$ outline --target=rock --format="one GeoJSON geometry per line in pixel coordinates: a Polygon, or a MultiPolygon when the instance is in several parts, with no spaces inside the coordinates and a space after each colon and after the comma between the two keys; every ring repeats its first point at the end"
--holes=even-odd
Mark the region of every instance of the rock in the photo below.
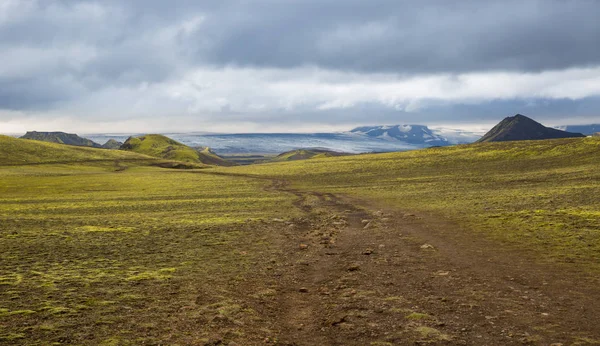
{"type": "Polygon", "coordinates": [[[365,219],[360,222],[364,225],[365,224],[367,224],[371,221],[369,220],[365,219]]]}
{"type": "Polygon", "coordinates": [[[299,245],[299,249],[304,250],[308,249],[309,246],[306,244],[302,243],[300,244],[299,245]]]}
{"type": "Polygon", "coordinates": [[[363,250],[363,255],[369,255],[373,254],[373,249],[368,248],[368,250],[367,248],[364,252],[363,250]]]}
{"type": "Polygon", "coordinates": [[[360,269],[360,265],[356,263],[353,263],[348,266],[347,270],[352,272],[353,271],[358,271],[360,269]]]}
{"type": "Polygon", "coordinates": [[[275,222],[281,223],[285,222],[285,220],[277,218],[273,218],[272,221],[275,222]]]}
{"type": "Polygon", "coordinates": [[[424,250],[435,249],[433,245],[428,244],[424,244],[419,247],[424,250]]]}
{"type": "Polygon", "coordinates": [[[308,291],[308,288],[304,287],[300,287],[302,288],[299,288],[299,292],[304,293],[308,293],[309,289],[308,291]]]}

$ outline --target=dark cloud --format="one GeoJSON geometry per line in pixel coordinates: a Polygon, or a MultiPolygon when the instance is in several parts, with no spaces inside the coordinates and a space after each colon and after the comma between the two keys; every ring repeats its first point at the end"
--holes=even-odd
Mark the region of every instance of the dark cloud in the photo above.
{"type": "MultiPolygon", "coordinates": [[[[81,111],[86,96],[109,89],[117,90],[180,80],[197,68],[245,67],[261,69],[295,69],[308,66],[345,73],[402,76],[500,71],[530,73],[600,65],[600,22],[596,19],[600,11],[600,2],[592,0],[569,1],[557,0],[468,0],[459,2],[442,0],[407,1],[389,0],[222,0],[218,1],[106,0],[97,2],[68,0],[64,1],[4,0],[0,5],[0,47],[3,58],[0,64],[0,109],[21,110],[39,110],[57,108],[75,101],[81,111]]],[[[332,120],[356,121],[368,114],[378,121],[424,116],[428,120],[442,120],[457,114],[484,111],[486,106],[497,111],[489,113],[514,112],[501,101],[468,108],[458,100],[454,106],[447,102],[438,107],[434,101],[428,103],[429,111],[400,111],[374,102],[330,111],[307,111],[332,120]]],[[[591,113],[598,104],[573,101],[591,113]]],[[[559,103],[553,103],[554,111],[562,110],[559,103]]],[[[243,117],[257,117],[254,112],[243,117]]]]}
{"type": "Polygon", "coordinates": [[[600,25],[596,15],[600,12],[600,3],[592,1],[423,1],[418,2],[343,0],[281,2],[267,1],[239,2],[217,9],[207,18],[207,29],[197,34],[212,37],[214,46],[208,51],[203,51],[204,57],[217,64],[234,64],[267,67],[289,67],[309,64],[334,69],[376,72],[415,73],[454,72],[498,70],[539,71],[597,64],[600,60],[600,46],[596,43],[600,33],[600,25]]]}

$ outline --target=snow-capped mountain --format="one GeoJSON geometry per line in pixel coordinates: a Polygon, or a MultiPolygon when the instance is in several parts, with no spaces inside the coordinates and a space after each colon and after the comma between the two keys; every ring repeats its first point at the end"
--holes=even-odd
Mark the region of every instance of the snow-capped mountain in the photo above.
{"type": "Polygon", "coordinates": [[[443,146],[451,144],[446,138],[434,133],[433,131],[426,126],[422,125],[393,125],[389,126],[364,126],[355,128],[350,131],[351,133],[384,139],[395,140],[413,144],[429,146],[443,146]]]}

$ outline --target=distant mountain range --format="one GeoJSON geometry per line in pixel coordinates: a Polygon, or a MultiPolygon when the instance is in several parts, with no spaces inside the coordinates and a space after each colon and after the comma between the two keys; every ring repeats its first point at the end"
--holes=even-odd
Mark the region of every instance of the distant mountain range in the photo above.
{"type": "Polygon", "coordinates": [[[75,134],[71,134],[62,132],[45,132],[29,131],[24,135],[19,138],[27,139],[64,144],[78,146],[84,146],[98,148],[102,147],[100,144],[96,143],[91,140],[81,137],[75,134]]]}
{"type": "Polygon", "coordinates": [[[72,134],[63,132],[47,132],[29,131],[24,135],[19,138],[62,144],[97,148],[112,149],[118,149],[123,143],[117,141],[113,139],[109,139],[103,146],[89,139],[81,137],[76,134],[72,134]]]}
{"type": "Polygon", "coordinates": [[[600,132],[600,124],[591,124],[587,125],[572,125],[560,126],[556,128],[558,129],[570,132],[581,133],[587,136],[600,132]]]}
{"type": "Polygon", "coordinates": [[[549,139],[568,138],[585,137],[584,134],[568,132],[553,128],[547,127],[521,114],[510,117],[508,117],[503,120],[482,137],[478,142],[495,142],[506,141],[529,140],[538,140],[549,139]]]}
{"type": "Polygon", "coordinates": [[[433,133],[427,126],[421,125],[394,125],[390,126],[364,126],[355,128],[350,131],[350,133],[385,139],[402,141],[410,144],[414,144],[430,146],[445,146],[450,144],[447,139],[433,133]]]}
{"type": "MultiPolygon", "coordinates": [[[[204,161],[221,161],[218,155],[253,154],[268,155],[279,154],[304,148],[320,148],[336,152],[356,153],[402,151],[437,146],[472,143],[479,140],[486,141],[557,138],[567,136],[582,136],[578,134],[567,134],[572,131],[589,135],[600,132],[600,125],[591,125],[563,126],[556,128],[548,128],[520,114],[503,120],[483,138],[484,132],[469,131],[444,127],[430,127],[423,125],[388,125],[360,126],[346,132],[320,133],[256,133],[234,134],[190,133],[170,133],[165,135],[183,145],[194,148],[200,153],[204,161]],[[204,147],[211,147],[203,152],[204,147]]],[[[130,137],[138,137],[141,135],[129,134],[91,134],[84,138],[77,135],[61,132],[40,132],[32,131],[25,134],[22,138],[72,145],[111,149],[121,149],[124,142],[130,137]]]]}

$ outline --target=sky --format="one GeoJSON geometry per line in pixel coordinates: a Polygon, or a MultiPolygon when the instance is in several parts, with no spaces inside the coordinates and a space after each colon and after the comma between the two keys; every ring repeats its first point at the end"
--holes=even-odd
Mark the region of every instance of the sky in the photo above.
{"type": "Polygon", "coordinates": [[[74,0],[0,0],[0,133],[18,133],[30,130],[86,133],[163,132],[322,132],[348,130],[357,125],[414,124],[460,128],[485,128],[519,112],[549,125],[600,123],[600,1],[591,0],[488,0],[438,1],[362,0],[125,0],[80,1],[74,0]]]}

